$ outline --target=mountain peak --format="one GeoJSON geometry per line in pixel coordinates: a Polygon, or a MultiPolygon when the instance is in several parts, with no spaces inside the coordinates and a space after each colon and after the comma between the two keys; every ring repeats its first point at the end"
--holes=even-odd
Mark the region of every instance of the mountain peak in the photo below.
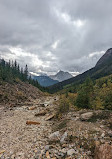
{"type": "Polygon", "coordinates": [[[63,73],[65,72],[61,70],[59,71],[58,72],[57,74],[63,73]]]}
{"type": "Polygon", "coordinates": [[[109,64],[112,60],[112,48],[108,49],[104,55],[100,58],[96,64],[95,68],[96,67],[101,66],[107,64],[109,64]]]}
{"type": "Polygon", "coordinates": [[[49,77],[55,80],[58,80],[60,82],[68,79],[73,77],[69,72],[65,72],[61,70],[55,75],[53,75],[49,77]]]}

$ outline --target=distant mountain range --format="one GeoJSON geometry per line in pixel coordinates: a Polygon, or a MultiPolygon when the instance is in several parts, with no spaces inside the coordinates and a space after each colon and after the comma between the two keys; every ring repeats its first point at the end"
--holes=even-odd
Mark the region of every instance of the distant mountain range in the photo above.
{"type": "Polygon", "coordinates": [[[52,93],[53,93],[62,89],[67,85],[71,85],[72,84],[76,85],[81,83],[85,81],[87,77],[89,77],[94,80],[99,78],[102,77],[112,74],[112,48],[111,48],[106,51],[106,52],[99,60],[96,64],[95,67],[94,67],[83,73],[67,80],[60,82],[54,85],[49,87],[49,91],[52,93]]]}
{"type": "Polygon", "coordinates": [[[32,79],[37,80],[40,85],[45,87],[53,85],[59,82],[59,81],[51,79],[50,77],[42,75],[43,76],[36,76],[32,75],[32,79]]]}
{"type": "Polygon", "coordinates": [[[38,81],[40,85],[45,87],[53,85],[61,81],[63,81],[72,77],[73,77],[70,73],[62,71],[60,71],[55,75],[49,76],[45,75],[35,76],[36,75],[31,75],[32,79],[37,80],[38,81]]]}

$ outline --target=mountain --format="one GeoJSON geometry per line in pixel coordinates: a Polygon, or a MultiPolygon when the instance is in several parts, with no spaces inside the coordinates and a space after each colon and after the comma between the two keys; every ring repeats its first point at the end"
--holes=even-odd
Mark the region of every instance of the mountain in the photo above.
{"type": "Polygon", "coordinates": [[[50,87],[49,88],[49,92],[53,93],[62,89],[67,85],[71,85],[72,84],[76,85],[81,83],[85,81],[87,77],[89,77],[94,80],[99,78],[102,77],[112,74],[112,48],[108,49],[104,55],[100,58],[95,66],[95,67],[92,68],[81,74],[69,79],[58,83],[50,87]]]}
{"type": "Polygon", "coordinates": [[[58,83],[59,82],[60,82],[73,77],[70,73],[62,71],[60,71],[55,75],[48,76],[46,75],[42,75],[38,76],[32,75],[32,77],[33,79],[38,81],[41,86],[47,87],[58,83]]]}
{"type": "Polygon", "coordinates": [[[111,48],[106,51],[106,52],[99,60],[96,64],[96,68],[97,67],[104,65],[111,64],[112,60],[112,48],[111,48]]]}
{"type": "Polygon", "coordinates": [[[60,70],[56,75],[53,75],[49,76],[50,78],[54,80],[58,80],[59,82],[69,79],[73,77],[70,73],[66,72],[60,70]]]}
{"type": "Polygon", "coordinates": [[[42,76],[44,75],[40,76],[32,76],[33,79],[38,81],[40,85],[45,87],[53,85],[59,82],[59,81],[51,79],[50,77],[46,76],[42,76]]]}

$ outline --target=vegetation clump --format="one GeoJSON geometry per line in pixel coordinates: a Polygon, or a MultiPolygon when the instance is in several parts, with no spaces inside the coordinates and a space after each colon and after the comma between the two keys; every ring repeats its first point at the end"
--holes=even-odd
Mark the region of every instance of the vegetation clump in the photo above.
{"type": "Polygon", "coordinates": [[[101,79],[95,80],[93,81],[92,79],[88,77],[83,84],[77,85],[77,88],[74,84],[71,89],[67,89],[65,88],[62,92],[61,98],[60,101],[60,112],[63,112],[67,110],[68,108],[69,107],[74,106],[74,107],[76,110],[81,109],[87,109],[100,110],[98,109],[105,110],[112,110],[112,75],[109,76],[100,78],[101,79]],[[72,92],[71,94],[71,90],[72,88],[72,92]]]}

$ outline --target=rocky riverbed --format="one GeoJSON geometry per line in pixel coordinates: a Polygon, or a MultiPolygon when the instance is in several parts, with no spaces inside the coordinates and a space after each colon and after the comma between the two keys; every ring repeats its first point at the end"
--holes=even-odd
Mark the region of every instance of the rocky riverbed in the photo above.
{"type": "Polygon", "coordinates": [[[25,103],[21,106],[7,108],[2,105],[0,108],[0,158],[3,159],[76,159],[91,159],[93,158],[98,159],[102,158],[103,159],[112,159],[112,131],[110,126],[112,121],[112,113],[107,111],[104,117],[107,117],[102,120],[101,115],[105,113],[101,111],[96,111],[96,112],[84,110],[76,111],[72,109],[67,113],[62,115],[60,119],[57,119],[55,116],[57,110],[57,106],[56,101],[58,101],[58,96],[45,96],[38,99],[33,100],[35,101],[25,103]],[[107,156],[104,158],[102,157],[107,156]]]}

